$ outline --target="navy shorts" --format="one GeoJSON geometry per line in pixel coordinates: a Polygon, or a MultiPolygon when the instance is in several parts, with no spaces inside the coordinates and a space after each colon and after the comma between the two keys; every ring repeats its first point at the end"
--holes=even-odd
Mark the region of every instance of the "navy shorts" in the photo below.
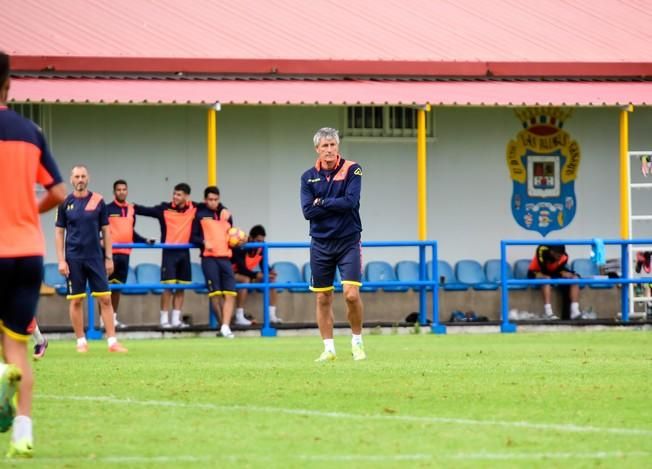
{"type": "Polygon", "coordinates": [[[181,250],[163,250],[162,256],[161,277],[161,281],[165,283],[190,283],[192,278],[191,271],[190,252],[186,249],[181,250]]]}
{"type": "Polygon", "coordinates": [[[0,329],[10,337],[17,340],[27,341],[32,331],[32,323],[36,314],[36,310],[40,292],[40,288],[43,276],[43,256],[30,256],[29,257],[5,258],[0,258],[0,329]]]}
{"type": "Polygon", "coordinates": [[[209,297],[219,295],[236,295],[236,285],[235,278],[229,258],[202,257],[201,262],[202,269],[206,280],[207,288],[209,292],[209,297]]]}
{"type": "Polygon", "coordinates": [[[113,254],[114,271],[109,277],[109,282],[122,284],[126,283],[128,277],[129,267],[129,261],[130,257],[129,254],[113,254]]]}
{"type": "Polygon", "coordinates": [[[357,233],[348,237],[335,239],[324,239],[312,238],[310,250],[310,261],[312,276],[310,290],[315,291],[325,291],[332,290],[335,277],[336,268],[339,268],[343,284],[361,286],[362,270],[362,258],[360,234],[357,233]]]}
{"type": "Polygon", "coordinates": [[[71,299],[82,298],[86,296],[86,287],[87,281],[93,296],[101,296],[110,295],[109,286],[103,257],[99,258],[79,259],[68,259],[67,261],[70,273],[67,279],[67,299],[71,299]]]}

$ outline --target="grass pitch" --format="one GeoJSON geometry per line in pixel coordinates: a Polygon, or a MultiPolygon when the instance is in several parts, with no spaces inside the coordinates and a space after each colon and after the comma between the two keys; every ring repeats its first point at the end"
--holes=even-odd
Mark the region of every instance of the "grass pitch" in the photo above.
{"type": "Polygon", "coordinates": [[[365,362],[351,361],[349,337],[337,337],[338,361],[324,364],[312,363],[322,350],[319,337],[155,340],[131,340],[129,355],[107,354],[105,342],[92,343],[88,355],[76,354],[73,341],[52,342],[44,359],[35,364],[37,384],[34,414],[36,457],[31,461],[8,462],[8,467],[262,467],[268,468],[305,467],[652,467],[652,333],[631,330],[607,332],[467,335],[366,335],[365,344],[369,359],[365,362]]]}

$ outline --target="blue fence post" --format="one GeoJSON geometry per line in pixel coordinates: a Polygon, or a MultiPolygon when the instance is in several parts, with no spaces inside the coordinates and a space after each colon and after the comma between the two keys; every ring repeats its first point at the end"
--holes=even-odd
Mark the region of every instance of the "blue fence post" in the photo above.
{"type": "Polygon", "coordinates": [[[266,337],[274,337],[278,334],[276,328],[272,327],[270,321],[269,307],[270,295],[269,270],[269,249],[267,243],[264,243],[263,248],[263,281],[264,285],[263,294],[263,327],[261,331],[261,336],[266,337]]]}
{"type": "MultiPolygon", "coordinates": [[[[623,322],[629,322],[629,284],[622,284],[621,289],[621,318],[623,322]]],[[[623,279],[629,279],[629,244],[621,244],[621,275],[623,279]]]]}
{"type": "Polygon", "coordinates": [[[101,340],[103,335],[102,331],[97,328],[95,322],[95,299],[92,294],[88,286],[86,290],[87,300],[87,305],[88,327],[86,334],[87,339],[92,340],[101,340]]]}
{"type": "Polygon", "coordinates": [[[438,263],[438,249],[437,242],[433,240],[432,243],[432,269],[431,273],[432,283],[432,320],[431,331],[435,334],[446,334],[447,331],[446,326],[440,323],[439,306],[439,286],[438,263]]]}
{"type": "Polygon", "coordinates": [[[508,297],[509,290],[507,282],[508,278],[507,273],[507,269],[506,242],[501,240],[501,247],[500,245],[501,272],[501,333],[514,333],[517,329],[516,324],[510,323],[508,315],[508,297]]]}
{"type": "MultiPolygon", "coordinates": [[[[426,309],[426,303],[427,299],[426,294],[426,285],[421,285],[419,288],[419,316],[418,320],[420,325],[424,326],[427,324],[426,309]]],[[[426,258],[425,245],[419,245],[419,280],[426,280],[426,258]]]]}

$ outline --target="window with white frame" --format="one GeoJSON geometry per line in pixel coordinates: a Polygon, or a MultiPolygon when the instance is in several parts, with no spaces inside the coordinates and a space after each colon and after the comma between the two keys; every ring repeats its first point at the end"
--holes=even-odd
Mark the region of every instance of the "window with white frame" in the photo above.
{"type": "MultiPolygon", "coordinates": [[[[387,106],[351,106],[346,109],[344,132],[344,136],[351,137],[405,138],[414,139],[417,135],[417,109],[413,107],[387,106]]],[[[426,117],[426,137],[434,137],[432,112],[427,112],[426,117]]]]}

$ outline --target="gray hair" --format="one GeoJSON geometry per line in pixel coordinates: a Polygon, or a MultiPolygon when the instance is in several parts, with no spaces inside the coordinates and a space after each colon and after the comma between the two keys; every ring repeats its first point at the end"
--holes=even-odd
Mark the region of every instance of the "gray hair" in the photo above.
{"type": "Polygon", "coordinates": [[[318,130],[313,137],[313,141],[316,148],[322,139],[335,140],[339,146],[340,140],[339,133],[337,129],[328,127],[325,127],[318,130]]]}

